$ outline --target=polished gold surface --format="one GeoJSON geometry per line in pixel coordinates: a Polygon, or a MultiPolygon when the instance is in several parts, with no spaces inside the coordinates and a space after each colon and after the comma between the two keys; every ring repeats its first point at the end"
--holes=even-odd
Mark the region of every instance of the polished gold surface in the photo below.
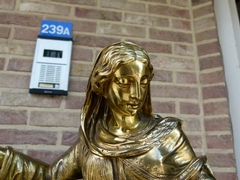
{"type": "Polygon", "coordinates": [[[61,180],[72,179],[97,180],[191,180],[211,180],[215,179],[208,164],[206,157],[197,158],[189,142],[181,128],[181,120],[172,117],[162,118],[157,115],[153,115],[152,110],[150,91],[150,82],[153,76],[153,69],[146,51],[133,43],[125,42],[116,43],[104,48],[100,53],[97,58],[90,76],[87,88],[86,99],[81,114],[81,124],[79,130],[79,139],[72,145],[70,149],[51,165],[46,164],[15,151],[10,147],[4,148],[0,148],[0,180],[61,180]]]}

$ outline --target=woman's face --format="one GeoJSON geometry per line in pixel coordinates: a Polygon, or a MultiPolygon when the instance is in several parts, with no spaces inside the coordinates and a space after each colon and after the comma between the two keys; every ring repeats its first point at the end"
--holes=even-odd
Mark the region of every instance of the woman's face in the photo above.
{"type": "Polygon", "coordinates": [[[145,100],[147,93],[149,81],[150,71],[147,65],[140,61],[136,60],[120,67],[120,68],[116,70],[106,92],[106,98],[110,108],[113,112],[115,112],[119,113],[123,115],[130,115],[130,116],[134,115],[138,112],[137,111],[141,109],[145,100]]]}

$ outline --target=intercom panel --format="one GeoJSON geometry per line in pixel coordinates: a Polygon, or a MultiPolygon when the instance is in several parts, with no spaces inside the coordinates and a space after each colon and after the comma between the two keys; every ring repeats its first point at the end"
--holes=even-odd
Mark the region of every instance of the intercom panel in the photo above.
{"type": "Polygon", "coordinates": [[[33,65],[29,93],[52,94],[67,95],[68,89],[69,74],[70,68],[70,64],[72,45],[72,40],[58,40],[46,39],[38,38],[35,53],[33,65]]]}

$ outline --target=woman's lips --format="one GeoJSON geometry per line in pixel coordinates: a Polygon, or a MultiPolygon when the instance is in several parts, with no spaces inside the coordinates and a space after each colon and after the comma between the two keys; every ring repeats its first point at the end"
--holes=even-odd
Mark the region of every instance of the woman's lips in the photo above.
{"type": "Polygon", "coordinates": [[[128,104],[128,108],[135,109],[137,109],[139,107],[140,103],[136,104],[128,104]]]}

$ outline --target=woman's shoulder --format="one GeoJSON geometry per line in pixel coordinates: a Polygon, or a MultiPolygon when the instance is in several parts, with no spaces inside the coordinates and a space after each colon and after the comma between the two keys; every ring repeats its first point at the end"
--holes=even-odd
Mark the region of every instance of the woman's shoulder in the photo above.
{"type": "Polygon", "coordinates": [[[155,119],[153,123],[154,123],[152,130],[150,130],[151,137],[152,136],[153,136],[159,139],[163,138],[171,134],[175,134],[177,136],[181,137],[183,132],[182,131],[182,120],[181,120],[177,118],[172,117],[168,117],[162,118],[162,117],[158,115],[154,115],[155,119]]]}
{"type": "Polygon", "coordinates": [[[178,131],[182,131],[181,129],[182,124],[182,120],[179,119],[174,117],[164,117],[164,118],[157,114],[154,114],[154,119],[146,118],[144,120],[149,122],[148,126],[144,129],[145,133],[149,133],[157,135],[162,134],[158,137],[160,137],[164,136],[172,132],[174,129],[178,131]]]}
{"type": "Polygon", "coordinates": [[[156,121],[156,123],[162,126],[167,126],[172,125],[170,126],[175,125],[179,125],[181,127],[183,123],[183,121],[181,119],[173,117],[164,117],[164,118],[157,114],[154,114],[154,118],[156,121]]]}

